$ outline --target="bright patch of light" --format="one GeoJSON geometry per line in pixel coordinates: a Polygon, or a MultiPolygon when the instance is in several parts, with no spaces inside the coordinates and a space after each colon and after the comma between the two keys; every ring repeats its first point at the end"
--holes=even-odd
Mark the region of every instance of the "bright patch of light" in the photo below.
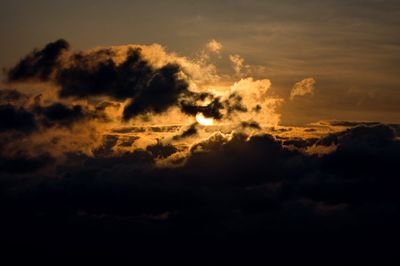
{"type": "Polygon", "coordinates": [[[204,113],[197,113],[196,118],[197,122],[202,125],[206,126],[210,126],[213,125],[213,118],[207,118],[202,114],[204,113]]]}

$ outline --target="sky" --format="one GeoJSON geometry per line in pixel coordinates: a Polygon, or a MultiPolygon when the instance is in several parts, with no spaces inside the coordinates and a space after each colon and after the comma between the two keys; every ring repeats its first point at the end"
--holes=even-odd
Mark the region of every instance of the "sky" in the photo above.
{"type": "Polygon", "coordinates": [[[391,260],[398,255],[396,243],[400,234],[400,197],[398,192],[400,156],[400,2],[388,0],[308,1],[238,1],[17,1],[0,0],[0,229],[7,254],[62,255],[84,255],[97,259],[103,254],[125,254],[135,261],[159,259],[166,263],[165,254],[181,258],[187,255],[192,262],[199,256],[205,259],[209,251],[222,257],[224,263],[236,261],[236,256],[243,255],[246,262],[260,254],[263,260],[310,258],[367,258],[374,255],[391,260]]]}
{"type": "Polygon", "coordinates": [[[317,83],[314,97],[304,97],[288,105],[281,106],[282,124],[300,124],[330,119],[368,121],[399,122],[400,93],[398,89],[400,72],[399,65],[399,1],[380,1],[376,0],[358,1],[305,1],[300,5],[295,1],[217,1],[125,1],[67,1],[63,2],[45,1],[3,1],[0,16],[1,23],[0,62],[1,67],[9,67],[24,54],[49,42],[63,37],[78,50],[111,45],[159,43],[170,51],[183,56],[194,57],[208,41],[215,39],[223,45],[222,58],[214,62],[222,73],[231,71],[228,58],[230,54],[239,54],[254,70],[254,77],[271,79],[273,90],[286,100],[294,83],[311,76],[317,83]]]}

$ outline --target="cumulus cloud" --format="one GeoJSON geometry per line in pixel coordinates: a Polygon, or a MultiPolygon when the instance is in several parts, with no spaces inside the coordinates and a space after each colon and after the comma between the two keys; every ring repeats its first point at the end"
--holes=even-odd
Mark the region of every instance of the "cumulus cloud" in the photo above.
{"type": "Polygon", "coordinates": [[[276,110],[278,106],[282,103],[282,99],[273,95],[269,94],[271,86],[271,81],[267,79],[254,80],[252,77],[241,79],[230,87],[231,95],[235,95],[241,99],[233,98],[237,102],[231,106],[237,106],[239,110],[240,107],[245,108],[247,112],[234,112],[231,116],[234,121],[245,121],[253,119],[260,124],[274,126],[278,125],[280,119],[280,115],[276,110]]]}
{"type": "Polygon", "coordinates": [[[109,96],[119,100],[132,99],[124,109],[124,119],[129,119],[136,115],[150,112],[159,113],[178,103],[178,97],[183,94],[188,93],[188,84],[178,77],[180,66],[172,64],[167,64],[155,70],[143,57],[139,49],[132,49],[128,51],[125,59],[117,64],[113,58],[117,55],[110,49],[102,49],[87,54],[81,53],[74,53],[67,58],[65,63],[61,63],[63,51],[70,47],[65,41],[60,40],[46,46],[43,50],[35,51],[26,57],[13,68],[8,71],[8,81],[22,81],[32,79],[38,79],[44,81],[51,81],[60,86],[59,97],[75,97],[80,98],[94,96],[109,96]]]}
{"type": "Polygon", "coordinates": [[[207,49],[212,52],[218,54],[219,54],[222,48],[222,44],[214,39],[210,40],[206,45],[207,49]]]}
{"type": "MultiPolygon", "coordinates": [[[[276,109],[281,100],[269,94],[270,81],[266,79],[256,80],[250,77],[238,81],[231,85],[220,86],[217,80],[215,69],[205,61],[178,56],[159,45],[129,45],[97,48],[84,51],[73,51],[66,40],[58,40],[33,51],[24,57],[14,66],[6,69],[7,86],[18,86],[21,90],[7,89],[0,90],[1,111],[7,119],[1,121],[0,132],[3,138],[3,154],[21,154],[30,158],[37,157],[47,153],[59,163],[65,160],[67,153],[81,153],[87,156],[118,156],[123,153],[153,147],[161,140],[164,146],[170,142],[182,145],[173,157],[184,156],[190,146],[199,139],[206,138],[216,131],[228,133],[234,130],[244,131],[257,130],[267,125],[277,125],[280,119],[276,109]],[[194,119],[199,114],[214,120],[214,126],[207,128],[198,126],[194,119]],[[31,87],[33,83],[43,88],[37,92],[24,91],[24,87],[31,87]]],[[[158,156],[157,160],[171,157],[158,156]]]]}
{"type": "Polygon", "coordinates": [[[314,78],[307,78],[303,80],[296,83],[293,87],[290,94],[290,99],[292,100],[297,96],[302,96],[310,94],[314,94],[315,90],[315,86],[316,82],[314,78]]]}
{"type": "MultiPolygon", "coordinates": [[[[199,91],[192,76],[195,64],[190,65],[188,60],[164,53],[155,47],[156,52],[152,54],[148,48],[137,46],[101,48],[85,52],[75,52],[70,50],[70,46],[64,39],[47,45],[41,50],[35,50],[21,60],[18,64],[7,71],[8,82],[36,81],[49,82],[57,86],[59,97],[65,99],[71,98],[78,99],[85,99],[97,97],[110,97],[114,100],[124,102],[123,119],[128,120],[141,115],[164,113],[174,107],[180,108],[184,114],[194,116],[201,111],[205,116],[221,119],[226,108],[228,113],[237,110],[243,112],[245,108],[237,108],[230,105],[230,100],[224,100],[210,91],[199,91]],[[151,57],[158,57],[158,61],[151,57]]],[[[241,57],[232,57],[236,59],[238,72],[244,66],[241,57]]],[[[198,66],[208,68],[205,64],[200,62],[198,66]]],[[[219,46],[212,42],[213,46],[219,46]]]]}

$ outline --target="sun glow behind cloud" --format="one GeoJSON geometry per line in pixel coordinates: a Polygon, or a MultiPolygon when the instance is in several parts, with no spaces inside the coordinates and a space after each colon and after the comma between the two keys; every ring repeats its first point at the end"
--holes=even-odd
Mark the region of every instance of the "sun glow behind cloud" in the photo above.
{"type": "Polygon", "coordinates": [[[214,121],[214,119],[212,118],[207,118],[202,114],[204,113],[198,113],[196,116],[196,121],[200,124],[205,126],[209,126],[213,125],[214,121]]]}
{"type": "MultiPolygon", "coordinates": [[[[161,143],[180,146],[180,151],[176,156],[189,151],[192,145],[215,134],[221,133],[227,135],[238,132],[255,134],[265,132],[270,128],[278,128],[280,121],[279,105],[284,104],[284,99],[271,91],[272,83],[268,78],[256,78],[251,75],[251,71],[243,72],[239,75],[232,69],[231,73],[219,74],[216,61],[229,61],[227,54],[217,54],[206,45],[199,56],[190,57],[180,56],[157,44],[149,45],[128,45],[97,48],[85,51],[74,51],[66,40],[59,40],[45,46],[42,50],[35,50],[14,67],[8,70],[9,83],[15,85],[20,81],[36,82],[45,85],[39,96],[31,93],[27,96],[30,100],[20,106],[35,118],[32,123],[38,121],[37,130],[27,137],[27,141],[34,146],[38,144],[50,154],[58,156],[64,152],[81,152],[89,156],[93,156],[105,140],[116,144],[108,151],[104,151],[108,156],[145,149],[149,146],[161,143]],[[53,49],[57,51],[50,65],[42,60],[43,54],[48,54],[53,49]],[[99,70],[106,63],[106,72],[119,73],[122,78],[114,80],[113,75],[103,75],[99,70]],[[52,113],[60,110],[65,113],[63,117],[53,117],[52,113]],[[81,138],[69,138],[71,133],[81,138]],[[52,138],[43,138],[44,133],[52,138]]],[[[16,145],[8,147],[14,152],[27,150],[26,145],[16,145]]],[[[27,92],[21,86],[21,93],[27,92]]]]}

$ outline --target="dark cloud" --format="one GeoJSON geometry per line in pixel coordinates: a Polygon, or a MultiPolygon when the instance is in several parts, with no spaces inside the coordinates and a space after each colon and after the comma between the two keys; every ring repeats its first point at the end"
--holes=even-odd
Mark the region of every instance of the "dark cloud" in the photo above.
{"type": "Polygon", "coordinates": [[[178,150],[177,148],[170,144],[167,144],[163,145],[163,144],[159,142],[159,143],[152,145],[150,145],[145,149],[152,154],[154,158],[166,158],[173,154],[177,152],[178,150]]]}
{"type": "Polygon", "coordinates": [[[113,151],[113,149],[116,145],[118,141],[119,137],[116,135],[106,135],[104,136],[103,137],[103,142],[101,146],[93,150],[94,155],[97,157],[103,157],[112,155],[113,151]]]}
{"type": "Polygon", "coordinates": [[[54,158],[53,158],[48,154],[43,154],[39,156],[33,157],[26,155],[19,154],[19,155],[8,157],[0,156],[0,174],[6,172],[4,173],[21,174],[31,174],[40,169],[50,164],[50,163],[54,162],[54,158]]]}
{"type": "MultiPolygon", "coordinates": [[[[88,241],[93,249],[99,244],[90,237],[100,234],[120,248],[121,239],[229,239],[233,238],[278,241],[290,241],[298,237],[307,242],[311,239],[326,244],[335,237],[335,244],[351,237],[356,238],[365,234],[394,235],[398,233],[400,199],[397,189],[399,185],[398,172],[400,145],[389,125],[355,127],[335,134],[335,143],[337,150],[327,155],[314,156],[286,146],[304,147],[315,143],[297,139],[297,143],[282,144],[272,136],[235,134],[229,138],[219,133],[193,146],[184,165],[171,168],[154,167],[155,159],[168,157],[178,149],[170,145],[155,144],[144,150],[111,155],[105,151],[116,145],[117,139],[111,136],[105,139],[103,152],[90,157],[80,154],[69,154],[53,174],[44,178],[29,171],[24,173],[30,175],[29,181],[18,179],[18,168],[22,161],[13,164],[7,161],[1,164],[8,174],[0,175],[0,185],[3,201],[1,210],[8,230],[4,236],[38,235],[32,228],[40,229],[41,240],[56,241],[74,238],[80,239],[89,232],[88,241]],[[29,226],[21,229],[15,225],[23,222],[29,226]],[[61,232],[56,239],[52,233],[55,228],[61,232]]],[[[39,166],[33,163],[32,170],[39,166]]]]}
{"type": "Polygon", "coordinates": [[[69,50],[69,43],[61,39],[54,42],[48,44],[41,50],[34,50],[20,61],[17,65],[7,71],[8,81],[18,81],[33,80],[48,81],[53,73],[60,67],[60,57],[64,51],[69,50]]]}
{"type": "Polygon", "coordinates": [[[117,108],[121,105],[117,103],[110,102],[104,101],[106,102],[102,102],[97,105],[96,106],[96,110],[103,111],[108,107],[112,107],[117,108]]]}
{"type": "Polygon", "coordinates": [[[320,139],[317,143],[319,145],[326,145],[326,146],[339,144],[344,147],[350,146],[367,147],[373,145],[374,147],[378,147],[392,142],[396,135],[395,129],[391,126],[381,124],[375,125],[375,124],[371,126],[363,125],[352,128],[350,128],[338,133],[334,133],[320,139]]]}
{"type": "Polygon", "coordinates": [[[119,137],[120,143],[117,145],[120,147],[131,147],[134,142],[139,139],[141,138],[137,136],[122,136],[124,137],[119,137]]]}
{"type": "Polygon", "coordinates": [[[22,103],[28,100],[29,97],[22,93],[14,89],[0,89],[0,104],[13,104],[22,103]]]}
{"type": "Polygon", "coordinates": [[[3,132],[11,131],[23,133],[30,133],[53,127],[69,127],[75,123],[81,122],[86,119],[92,119],[97,118],[104,119],[104,115],[100,113],[95,113],[87,111],[83,106],[77,105],[70,106],[60,103],[54,103],[47,106],[43,106],[36,104],[33,106],[24,107],[15,102],[23,97],[25,101],[25,95],[12,92],[12,95],[8,94],[7,97],[9,96],[13,98],[13,104],[0,104],[0,133],[3,132]]]}
{"type": "Polygon", "coordinates": [[[241,121],[241,126],[244,128],[250,128],[260,130],[261,128],[259,124],[257,122],[253,121],[243,121],[242,123],[241,121]]]}
{"type": "MultiPolygon", "coordinates": [[[[228,114],[228,115],[235,112],[246,112],[248,111],[246,106],[242,103],[242,97],[236,93],[232,93],[223,103],[228,114]]],[[[260,107],[257,105],[258,106],[254,109],[258,111],[257,107],[260,107]]]]}
{"type": "Polygon", "coordinates": [[[75,122],[76,122],[85,118],[84,110],[81,105],[77,105],[70,107],[60,103],[55,103],[45,107],[41,106],[36,106],[33,111],[42,118],[43,118],[41,122],[46,126],[49,127],[56,125],[64,126],[68,126],[75,122]]]}
{"type": "Polygon", "coordinates": [[[57,70],[57,75],[54,81],[61,86],[60,93],[61,97],[78,97],[82,98],[95,95],[106,95],[111,96],[117,99],[125,99],[133,96],[144,89],[147,83],[155,75],[154,71],[149,65],[147,61],[143,60],[139,49],[132,49],[129,51],[125,61],[117,65],[113,60],[114,52],[110,49],[103,49],[89,53],[77,53],[72,55],[70,65],[57,70]]]}
{"type": "Polygon", "coordinates": [[[188,128],[184,129],[182,133],[173,137],[174,140],[177,140],[186,138],[197,135],[198,134],[198,130],[197,129],[198,123],[196,122],[189,126],[188,128]]]}
{"type": "Polygon", "coordinates": [[[131,103],[125,107],[123,115],[124,119],[129,119],[140,114],[153,113],[160,113],[165,111],[172,106],[177,105],[179,97],[183,94],[188,93],[188,84],[177,76],[180,70],[180,66],[169,64],[157,69],[152,68],[147,61],[142,57],[140,48],[130,50],[125,60],[121,64],[117,64],[113,61],[114,51],[107,49],[100,50],[89,54],[76,53],[72,58],[72,66],[59,69],[55,81],[61,87],[60,94],[61,97],[78,97],[82,98],[101,95],[110,96],[118,100],[128,99],[132,99],[131,103]]]}
{"type": "Polygon", "coordinates": [[[247,112],[247,109],[242,102],[242,97],[235,93],[231,94],[226,100],[222,100],[218,97],[214,98],[211,94],[204,94],[195,95],[191,94],[192,99],[188,100],[186,99],[180,102],[182,112],[191,115],[195,115],[198,113],[203,113],[204,116],[216,119],[221,119],[223,116],[222,110],[224,110],[228,116],[235,112],[247,112]],[[200,106],[195,103],[195,99],[196,100],[202,99],[203,100],[207,98],[212,100],[210,103],[204,106],[200,106]]]}
{"type": "Polygon", "coordinates": [[[162,113],[172,106],[177,105],[179,96],[188,91],[188,86],[186,82],[177,78],[177,75],[180,70],[179,66],[175,65],[166,65],[156,72],[149,81],[146,88],[142,90],[135,96],[133,101],[127,106],[125,108],[123,115],[124,119],[128,119],[139,114],[142,114],[150,112],[157,113],[162,113]]]}
{"type": "Polygon", "coordinates": [[[211,117],[217,119],[221,119],[223,115],[222,115],[221,111],[224,107],[219,98],[215,98],[213,101],[205,106],[201,106],[194,104],[196,103],[190,102],[185,100],[180,103],[182,112],[190,115],[194,116],[199,113],[204,113],[202,114],[206,117],[211,117]]]}
{"type": "Polygon", "coordinates": [[[318,130],[314,128],[307,128],[303,130],[305,131],[303,132],[315,132],[318,130]]]}
{"type": "Polygon", "coordinates": [[[337,126],[352,127],[364,125],[369,126],[381,124],[378,122],[372,122],[354,121],[330,121],[329,124],[333,126],[337,126]]]}
{"type": "Polygon", "coordinates": [[[225,186],[246,186],[255,185],[261,182],[279,180],[281,176],[285,176],[292,166],[286,164],[297,157],[301,160],[301,155],[296,152],[292,151],[286,149],[270,135],[264,135],[254,136],[247,140],[247,136],[242,134],[236,134],[228,141],[223,137],[217,135],[208,141],[196,145],[192,147],[192,154],[188,159],[186,165],[186,170],[191,172],[194,179],[201,182],[211,182],[225,186]]]}
{"type": "MultiPolygon", "coordinates": [[[[123,114],[123,119],[128,120],[135,116],[151,113],[162,113],[174,106],[179,107],[183,113],[194,116],[200,112],[205,116],[221,119],[223,115],[221,110],[225,109],[228,115],[234,112],[246,112],[247,108],[242,103],[241,95],[233,94],[224,101],[208,93],[196,93],[189,90],[187,81],[178,75],[182,70],[178,64],[167,64],[159,68],[153,67],[142,55],[140,48],[131,48],[123,62],[117,63],[113,60],[117,56],[114,50],[106,48],[86,53],[76,52],[62,53],[69,50],[69,45],[64,39],[46,45],[42,50],[36,50],[24,58],[15,66],[6,71],[9,82],[24,81],[51,81],[60,87],[59,96],[63,97],[88,98],[98,96],[108,96],[120,101],[129,99],[130,103],[126,105],[123,114]],[[207,100],[212,101],[204,107],[196,102],[207,100]]],[[[104,109],[105,105],[98,106],[104,109]]]]}
{"type": "Polygon", "coordinates": [[[315,138],[304,139],[298,138],[292,138],[287,140],[282,141],[282,144],[286,146],[291,146],[291,145],[295,147],[300,149],[303,148],[309,147],[316,143],[319,140],[315,138]]]}
{"type": "Polygon", "coordinates": [[[8,131],[12,130],[30,133],[37,128],[37,125],[33,114],[22,107],[16,107],[9,104],[0,105],[0,132],[8,131]]]}

